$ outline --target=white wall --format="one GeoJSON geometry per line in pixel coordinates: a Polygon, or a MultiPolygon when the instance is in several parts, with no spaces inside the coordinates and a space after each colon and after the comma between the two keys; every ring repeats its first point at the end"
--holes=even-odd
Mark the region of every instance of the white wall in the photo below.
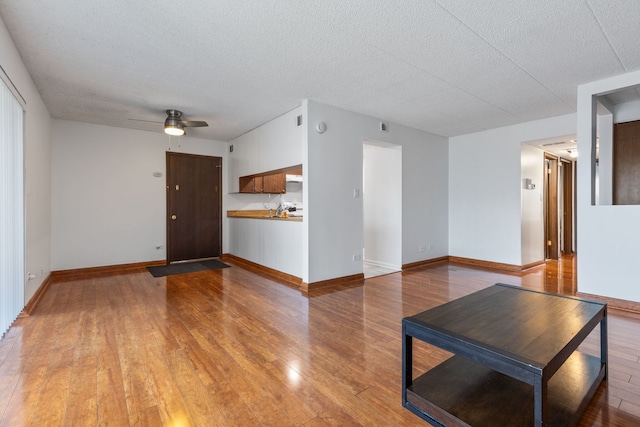
{"type": "Polygon", "coordinates": [[[26,273],[36,274],[35,280],[27,281],[25,276],[25,304],[30,299],[50,272],[51,256],[51,224],[50,220],[51,210],[51,188],[50,184],[51,170],[50,128],[51,124],[50,115],[41,98],[15,47],[3,21],[0,18],[0,64],[26,102],[24,125],[25,155],[25,255],[26,273]]]}
{"type": "MultiPolygon", "coordinates": [[[[233,147],[233,152],[228,154],[229,167],[227,173],[229,183],[226,210],[257,209],[265,209],[266,206],[275,209],[280,201],[303,206],[303,197],[302,184],[287,184],[287,193],[282,195],[238,193],[239,189],[239,177],[297,165],[304,163],[303,138],[306,124],[297,127],[296,117],[304,113],[302,107],[296,108],[248,132],[229,142],[233,147]]],[[[257,259],[251,260],[262,264],[257,259]]],[[[238,247],[237,244],[231,247],[238,247]]]]}
{"type": "MultiPolygon", "coordinates": [[[[578,149],[580,156],[578,163],[577,249],[578,255],[578,291],[640,302],[640,289],[637,270],[638,241],[640,243],[640,227],[637,222],[640,217],[640,205],[614,206],[602,206],[592,205],[591,183],[593,179],[592,163],[588,155],[595,143],[595,117],[593,105],[593,96],[640,84],[640,72],[634,72],[578,86],[578,149]]],[[[622,114],[615,114],[616,121],[621,120],[622,114]]]]}
{"type": "MultiPolygon", "coordinates": [[[[171,141],[171,151],[223,157],[223,178],[226,165],[227,143],[188,137],[172,137],[160,132],[149,132],[69,121],[53,120],[52,131],[52,270],[61,270],[150,261],[166,259],[166,225],[165,221],[166,203],[166,152],[171,141]],[[162,172],[162,177],[154,177],[153,172],[162,172]],[[155,245],[163,246],[159,251],[155,245]]],[[[223,210],[228,183],[223,179],[223,210]]],[[[226,226],[223,226],[223,251],[227,243],[226,226]]]]}
{"type": "Polygon", "coordinates": [[[537,262],[544,261],[544,204],[543,200],[544,186],[544,152],[530,145],[522,143],[521,148],[521,259],[520,265],[525,265],[537,262]],[[527,178],[532,180],[535,187],[534,189],[526,189],[524,183],[527,178]]]}
{"type": "Polygon", "coordinates": [[[614,106],[614,123],[621,123],[631,121],[640,120],[640,101],[634,101],[622,104],[618,104],[614,106]]]}
{"type": "MultiPolygon", "coordinates": [[[[300,106],[248,132],[229,142],[235,148],[229,155],[229,192],[225,209],[225,217],[228,210],[276,208],[280,200],[284,202],[296,202],[296,206],[304,206],[304,192],[301,184],[287,185],[293,192],[281,195],[255,194],[239,194],[239,177],[302,164],[304,180],[306,177],[306,152],[305,147],[306,117],[303,117],[303,124],[298,127],[296,119],[299,114],[304,116],[303,107],[300,106]]],[[[240,219],[228,218],[230,239],[228,249],[229,253],[259,264],[306,280],[306,217],[303,223],[287,221],[268,221],[256,219],[240,219]]]]}
{"type": "MultiPolygon", "coordinates": [[[[240,136],[229,142],[234,147],[234,151],[228,155],[230,166],[228,171],[230,181],[229,192],[239,192],[239,177],[297,165],[303,163],[304,152],[302,143],[306,125],[306,119],[302,126],[297,126],[296,117],[303,113],[302,107],[298,107],[240,136]]],[[[239,200],[249,200],[256,196],[243,194],[239,200]]]]}
{"type": "Polygon", "coordinates": [[[265,220],[246,218],[229,218],[229,233],[232,237],[230,241],[229,253],[281,272],[302,278],[304,274],[303,268],[304,264],[302,259],[303,255],[302,247],[303,243],[304,222],[299,222],[272,220],[265,220]]]}
{"type": "Polygon", "coordinates": [[[575,114],[540,120],[449,138],[449,255],[454,256],[514,265],[521,265],[522,260],[521,223],[521,142],[528,141],[575,133],[575,114]]]}
{"type": "Polygon", "coordinates": [[[403,162],[402,167],[402,263],[404,264],[448,255],[447,224],[447,162],[447,138],[422,131],[391,123],[388,132],[379,132],[379,119],[339,109],[309,100],[306,104],[308,115],[308,136],[307,140],[308,164],[306,171],[305,204],[309,246],[309,283],[362,273],[362,263],[353,261],[353,254],[361,254],[363,246],[363,198],[353,198],[354,189],[361,190],[363,185],[363,140],[372,140],[401,145],[403,162]],[[321,134],[315,131],[316,122],[324,121],[327,126],[326,132],[321,134]],[[432,243],[432,251],[419,252],[419,246],[427,246],[432,243]]]}
{"type": "Polygon", "coordinates": [[[613,114],[600,114],[597,120],[597,129],[599,136],[599,156],[598,179],[598,189],[597,204],[604,205],[611,205],[613,201],[613,114]]]}
{"type": "Polygon", "coordinates": [[[362,195],[364,206],[364,259],[368,262],[387,268],[402,269],[402,146],[386,144],[382,145],[374,142],[366,141],[364,145],[364,182],[362,195]]]}

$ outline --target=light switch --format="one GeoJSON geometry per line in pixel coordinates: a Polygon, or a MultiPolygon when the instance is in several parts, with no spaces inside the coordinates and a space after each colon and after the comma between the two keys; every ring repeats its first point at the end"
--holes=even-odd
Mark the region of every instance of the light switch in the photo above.
{"type": "Polygon", "coordinates": [[[359,198],[360,196],[360,190],[358,188],[354,188],[353,193],[353,197],[355,198],[359,198]]]}

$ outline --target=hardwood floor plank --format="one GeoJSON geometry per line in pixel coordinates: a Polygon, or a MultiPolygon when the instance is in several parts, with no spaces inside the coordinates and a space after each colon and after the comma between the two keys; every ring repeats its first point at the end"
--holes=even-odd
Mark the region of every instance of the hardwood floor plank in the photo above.
{"type": "MultiPolygon", "coordinates": [[[[129,414],[135,414],[141,412],[148,408],[157,406],[148,378],[147,368],[142,357],[140,356],[137,344],[137,340],[132,338],[136,336],[132,322],[128,316],[124,314],[125,310],[119,309],[114,317],[117,330],[116,338],[118,353],[123,382],[126,403],[129,414]]],[[[126,314],[136,311],[137,307],[133,306],[126,310],[126,314]]]]}
{"type": "MultiPolygon", "coordinates": [[[[0,425],[88,425],[183,426],[195,425],[250,426],[331,426],[382,425],[425,426],[425,422],[401,406],[401,320],[406,317],[485,288],[498,282],[569,295],[577,293],[574,260],[569,258],[520,274],[498,272],[445,262],[306,293],[238,267],[154,279],[144,268],[59,279],[52,283],[31,316],[19,319],[0,344],[0,425]]],[[[609,310],[609,379],[601,385],[578,425],[620,427],[640,424],[640,315],[609,310]]],[[[414,343],[414,377],[450,357],[449,353],[423,343],[414,343]]],[[[599,337],[593,333],[580,348],[590,354],[599,355],[599,337]]]]}
{"type": "Polygon", "coordinates": [[[278,406],[272,397],[263,397],[252,402],[250,406],[251,406],[253,412],[260,421],[262,426],[282,427],[295,426],[297,425],[282,411],[279,405],[278,406]]]}
{"type": "Polygon", "coordinates": [[[226,381],[218,381],[207,385],[207,389],[222,412],[228,425],[234,427],[246,427],[261,426],[260,422],[251,410],[240,397],[235,388],[230,382],[226,381]]]}
{"type": "Polygon", "coordinates": [[[13,354],[13,348],[15,344],[21,341],[23,332],[23,329],[21,325],[23,323],[19,318],[14,324],[12,328],[10,328],[2,339],[0,347],[0,368],[9,354],[13,354]]]}
{"type": "Polygon", "coordinates": [[[129,419],[129,425],[132,427],[155,427],[162,426],[162,420],[159,413],[158,408],[154,406],[142,410],[142,411],[132,414],[129,419]]]}
{"type": "Polygon", "coordinates": [[[291,381],[295,382],[297,378],[293,378],[289,374],[286,379],[273,375],[272,371],[264,368],[271,362],[262,360],[247,360],[242,366],[245,371],[249,374],[253,381],[266,386],[265,397],[278,403],[280,410],[297,425],[301,425],[318,415],[314,411],[310,409],[304,400],[300,398],[297,392],[299,387],[291,387],[291,381]]]}
{"type": "Polygon", "coordinates": [[[93,355],[84,355],[74,360],[71,377],[71,382],[69,394],[67,400],[67,407],[65,421],[65,425],[69,426],[92,425],[96,425],[98,421],[98,405],[97,386],[98,379],[97,372],[97,358],[94,353],[93,355]]]}
{"type": "Polygon", "coordinates": [[[123,380],[113,322],[107,321],[98,324],[97,345],[97,399],[98,425],[125,425],[128,421],[129,415],[127,411],[126,396],[124,390],[123,380]]]}
{"type": "Polygon", "coordinates": [[[71,383],[71,379],[73,356],[73,347],[58,348],[55,352],[48,370],[46,380],[41,391],[34,413],[32,421],[32,425],[63,425],[67,408],[68,395],[71,383]]]}
{"type": "Polygon", "coordinates": [[[177,385],[174,381],[173,377],[169,368],[164,361],[165,354],[156,343],[152,332],[150,336],[143,337],[139,344],[139,348],[141,356],[145,361],[147,368],[149,382],[153,391],[159,413],[164,425],[194,426],[195,424],[184,401],[177,385]]]}
{"type": "Polygon", "coordinates": [[[200,381],[193,367],[185,355],[183,350],[176,350],[166,356],[168,366],[179,389],[194,421],[198,425],[226,425],[225,419],[222,413],[214,402],[207,390],[200,381]]]}
{"type": "MultiPolygon", "coordinates": [[[[0,418],[0,425],[6,425],[10,426],[17,425],[28,425],[30,424],[39,400],[41,389],[46,377],[47,369],[45,365],[40,367],[27,370],[23,370],[21,375],[17,375],[15,384],[8,380],[8,389],[12,387],[12,394],[5,410],[0,418]]],[[[0,402],[2,399],[0,390],[0,402]]]]}

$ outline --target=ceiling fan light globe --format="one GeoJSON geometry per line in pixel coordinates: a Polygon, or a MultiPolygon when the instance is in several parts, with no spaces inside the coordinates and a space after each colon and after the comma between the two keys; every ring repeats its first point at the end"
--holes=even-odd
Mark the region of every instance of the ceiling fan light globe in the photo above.
{"type": "Polygon", "coordinates": [[[185,134],[185,133],[184,129],[178,126],[172,125],[168,126],[165,126],[165,130],[164,128],[165,133],[174,136],[181,136],[185,134]]]}

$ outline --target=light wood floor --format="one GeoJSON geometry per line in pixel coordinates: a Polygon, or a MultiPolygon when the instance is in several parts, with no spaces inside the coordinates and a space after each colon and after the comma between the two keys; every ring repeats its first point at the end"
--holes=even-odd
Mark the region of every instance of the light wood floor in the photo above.
{"type": "MultiPolygon", "coordinates": [[[[347,286],[304,295],[298,290],[238,267],[155,279],[144,270],[62,281],[52,284],[32,317],[19,319],[0,344],[0,426],[90,426],[94,425],[203,426],[323,426],[327,425],[410,426],[428,425],[401,406],[401,319],[499,282],[561,293],[576,293],[571,259],[518,276],[442,263],[426,268],[372,278],[347,286]]],[[[609,310],[610,374],[590,405],[580,426],[640,426],[640,316],[609,310]]],[[[441,351],[415,342],[416,371],[426,370],[448,357],[441,351]]],[[[589,337],[582,349],[597,353],[598,337],[589,337]]]]}

